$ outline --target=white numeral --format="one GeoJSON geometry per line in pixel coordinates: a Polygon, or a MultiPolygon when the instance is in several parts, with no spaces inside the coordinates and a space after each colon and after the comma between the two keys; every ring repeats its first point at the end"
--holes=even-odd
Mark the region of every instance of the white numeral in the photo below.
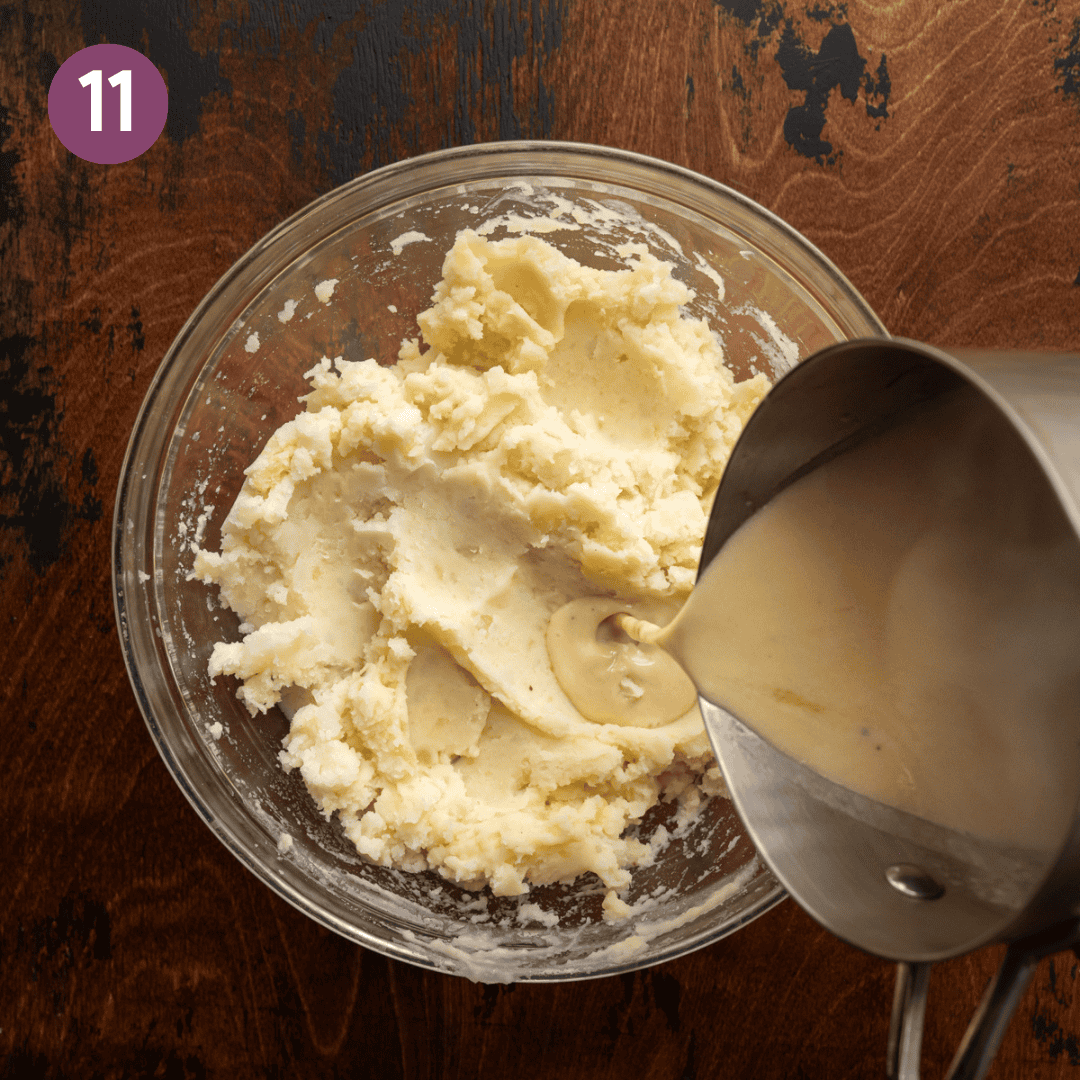
{"type": "Polygon", "coordinates": [[[91,89],[91,116],[90,131],[102,132],[102,73],[99,68],[88,72],[79,79],[80,84],[84,87],[89,85],[91,89]]]}
{"type": "MultiPolygon", "coordinates": [[[[132,100],[131,69],[124,69],[109,77],[108,81],[111,87],[120,87],[120,131],[131,132],[132,100]]],[[[91,91],[90,128],[92,132],[102,132],[102,72],[99,68],[88,72],[78,80],[83,87],[89,86],[91,91]]]]}
{"type": "Polygon", "coordinates": [[[109,78],[109,85],[115,87],[120,86],[120,131],[131,132],[132,97],[131,92],[131,69],[124,69],[109,78]]]}

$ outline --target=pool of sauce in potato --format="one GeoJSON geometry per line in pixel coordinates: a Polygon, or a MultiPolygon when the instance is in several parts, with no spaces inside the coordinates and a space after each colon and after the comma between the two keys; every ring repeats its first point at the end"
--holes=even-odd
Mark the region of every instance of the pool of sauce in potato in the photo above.
{"type": "MultiPolygon", "coordinates": [[[[957,830],[1037,850],[1059,842],[1076,806],[1080,751],[1080,546],[1060,504],[1024,442],[981,395],[965,388],[912,410],[894,425],[790,484],[742,525],[711,562],[678,616],[663,627],[617,615],[618,628],[653,646],[637,673],[632,709],[658,723],[679,707],[666,669],[653,685],[639,673],[655,668],[656,645],[681,665],[703,696],[725,708],[783,752],[862,795],[957,830]]],[[[597,664],[584,642],[627,606],[608,599],[593,610],[579,600],[579,637],[549,643],[549,651],[577,650],[572,672],[556,675],[573,702],[582,679],[597,691],[597,664]]],[[[599,722],[620,722],[617,703],[627,697],[622,673],[608,682],[612,706],[599,722]]],[[[624,669],[632,668],[635,645],[624,636],[616,644],[624,669]]]]}

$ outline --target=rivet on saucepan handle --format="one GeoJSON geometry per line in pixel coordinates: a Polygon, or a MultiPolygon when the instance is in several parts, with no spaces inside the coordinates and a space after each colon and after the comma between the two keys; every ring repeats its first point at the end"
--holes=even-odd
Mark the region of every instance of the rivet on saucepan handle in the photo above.
{"type": "Polygon", "coordinates": [[[887,868],[885,876],[891,886],[902,894],[916,900],[935,900],[944,895],[945,889],[934,877],[920,867],[910,864],[897,864],[887,868]]]}

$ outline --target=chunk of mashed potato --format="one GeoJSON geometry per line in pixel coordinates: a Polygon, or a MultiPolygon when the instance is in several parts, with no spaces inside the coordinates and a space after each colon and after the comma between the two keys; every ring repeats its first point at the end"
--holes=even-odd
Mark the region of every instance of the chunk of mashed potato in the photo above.
{"type": "Polygon", "coordinates": [[[418,316],[421,338],[404,343],[395,365],[324,359],[310,371],[306,410],[275,432],[253,464],[224,525],[221,552],[199,551],[194,570],[241,616],[243,640],[215,645],[209,673],[241,679],[238,694],[254,715],[285,699],[292,723],[280,757],[286,769],[298,769],[324,814],[336,814],[358,851],[375,862],[414,870],[432,868],[453,881],[507,895],[592,872],[612,891],[628,885],[631,867],[652,859],[651,847],[624,834],[666,791],[712,762],[698,709],[652,728],[589,722],[574,708],[552,674],[544,639],[550,614],[575,597],[610,594],[663,621],[673,614],[692,587],[711,498],[731,447],[769,383],[762,376],[736,384],[709,327],[679,310],[693,295],[661,260],[630,248],[628,269],[607,272],[581,265],[534,236],[491,241],[465,230],[447,256],[431,307],[418,316]]]}

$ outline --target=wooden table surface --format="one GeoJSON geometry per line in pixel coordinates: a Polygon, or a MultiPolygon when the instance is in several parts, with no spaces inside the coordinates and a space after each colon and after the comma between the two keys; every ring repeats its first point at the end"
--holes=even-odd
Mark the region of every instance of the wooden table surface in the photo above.
{"type": "MultiPolygon", "coordinates": [[[[789,900],[731,938],[659,968],[583,984],[490,987],[416,969],[346,943],[302,916],[249,875],[198,820],[160,761],[136,706],[121,660],[109,584],[110,517],[126,439],[153,373],[188,314],[228,266],[271,227],[327,190],[371,168],[439,147],[510,138],[577,140],[627,148],[685,165],[740,190],[793,224],[837,264],[895,333],[939,344],[1076,348],[1080,330],[1080,3],[1057,0],[531,0],[353,0],[10,0],[0,4],[0,663],[4,724],[0,747],[0,809],[10,859],[0,881],[0,1059],[3,1077],[276,1077],[845,1078],[882,1076],[893,968],[837,942],[789,900]],[[69,155],[49,129],[46,95],[59,63],[83,46],[107,41],[139,48],[161,69],[171,91],[167,129],[147,154],[124,165],[96,166],[69,155]]],[[[1042,961],[990,1074],[997,1080],[1043,1080],[1076,1075],[1080,1065],[1078,967],[1071,955],[1042,961]]],[[[1001,950],[935,968],[923,1076],[941,1076],[1001,950]]]]}

